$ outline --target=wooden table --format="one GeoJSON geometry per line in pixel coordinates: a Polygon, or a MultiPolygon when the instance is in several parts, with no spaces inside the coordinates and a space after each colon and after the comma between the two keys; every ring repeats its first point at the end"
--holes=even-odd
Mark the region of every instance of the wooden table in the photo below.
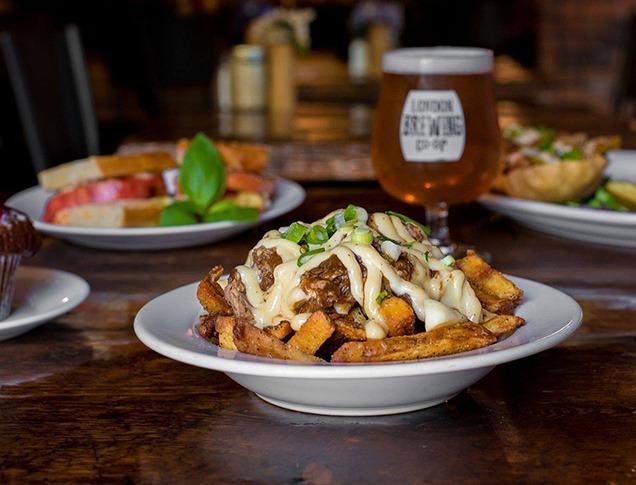
{"type": "MultiPolygon", "coordinates": [[[[216,139],[241,140],[262,143],[270,148],[272,173],[303,182],[339,180],[358,181],[367,181],[375,179],[370,158],[370,137],[373,124],[374,107],[363,103],[326,103],[302,102],[293,116],[254,113],[208,112],[183,114],[175,113],[153,120],[143,131],[129,138],[119,150],[136,152],[143,148],[153,150],[174,146],[174,141],[181,137],[191,137],[199,130],[216,139]]],[[[534,125],[540,124],[570,131],[583,131],[594,135],[607,134],[621,134],[624,147],[636,148],[636,126],[621,122],[606,114],[593,113],[588,109],[572,106],[550,106],[532,105],[511,101],[499,101],[497,107],[501,127],[514,123],[534,125]]]]}
{"type": "Polygon", "coordinates": [[[390,206],[416,217],[421,213],[389,199],[375,184],[309,184],[306,204],[289,215],[226,242],[202,248],[150,253],[120,253],[86,249],[51,239],[29,264],[72,271],[88,279],[93,291],[87,301],[71,313],[21,337],[0,343],[0,482],[46,481],[59,482],[315,483],[528,482],[627,482],[636,480],[636,277],[634,252],[590,246],[541,235],[495,217],[473,204],[457,209],[451,220],[455,237],[492,253],[497,268],[554,286],[571,294],[584,307],[584,326],[564,344],[532,357],[500,366],[481,381],[447,403],[420,412],[384,417],[362,418],[331,418],[297,413],[273,407],[219,373],[185,365],[161,356],[141,345],[131,329],[135,312],[149,299],[175,287],[199,279],[212,264],[238,265],[263,231],[298,219],[313,220],[331,209],[354,202],[376,211],[390,206]]]}

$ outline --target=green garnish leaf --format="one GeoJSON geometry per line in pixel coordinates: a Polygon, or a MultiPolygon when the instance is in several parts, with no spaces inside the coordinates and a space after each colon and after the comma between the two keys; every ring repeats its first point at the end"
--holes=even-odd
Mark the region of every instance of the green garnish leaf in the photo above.
{"type": "Polygon", "coordinates": [[[562,160],[581,160],[583,157],[581,150],[575,148],[567,152],[561,154],[559,157],[562,160]]]}
{"type": "Polygon", "coordinates": [[[195,224],[200,222],[196,213],[196,209],[190,201],[176,201],[165,207],[161,213],[159,225],[162,226],[173,226],[195,224]]]}
{"type": "Polygon", "coordinates": [[[308,227],[298,222],[293,222],[283,237],[286,239],[299,244],[303,239],[308,230],[308,227]]]}
{"type": "Polygon", "coordinates": [[[544,126],[538,126],[537,130],[539,134],[539,143],[538,148],[543,151],[550,150],[555,138],[556,138],[556,134],[555,130],[548,128],[544,126]]]}
{"type": "Polygon", "coordinates": [[[310,259],[317,254],[321,253],[325,251],[325,248],[317,248],[306,252],[299,257],[297,261],[297,266],[301,266],[310,259]]]}
{"type": "Polygon", "coordinates": [[[381,290],[383,291],[379,292],[375,300],[378,305],[380,305],[382,302],[388,295],[389,294],[387,290],[381,290]]]}
{"type": "Polygon", "coordinates": [[[182,191],[194,204],[201,213],[205,213],[211,204],[225,193],[225,171],[221,156],[211,140],[201,132],[196,134],[185,153],[183,163],[180,169],[179,178],[179,185],[182,191]]]}
{"type": "Polygon", "coordinates": [[[257,209],[253,208],[242,207],[230,201],[219,201],[211,206],[207,213],[203,217],[203,222],[235,221],[238,222],[251,222],[258,219],[259,212],[257,209]]]}
{"type": "Polygon", "coordinates": [[[386,214],[398,217],[403,222],[410,223],[415,225],[423,231],[427,236],[431,234],[431,230],[430,228],[411,218],[402,214],[392,211],[385,211],[386,214]]]}
{"type": "Polygon", "coordinates": [[[430,256],[430,252],[429,251],[425,251],[424,256],[426,262],[428,263],[429,261],[430,256]]]}

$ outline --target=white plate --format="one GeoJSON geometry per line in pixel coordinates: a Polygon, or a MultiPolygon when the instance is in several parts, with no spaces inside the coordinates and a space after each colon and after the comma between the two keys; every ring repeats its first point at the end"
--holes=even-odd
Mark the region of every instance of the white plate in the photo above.
{"type": "Polygon", "coordinates": [[[178,288],[156,298],[145,305],[135,318],[134,329],[139,339],[146,345],[160,354],[188,364],[224,372],[234,380],[270,403],[293,410],[328,415],[375,415],[399,413],[425,408],[444,402],[485,376],[496,365],[537,353],[560,343],[579,327],[582,317],[581,308],[572,298],[557,290],[536,282],[519,278],[512,278],[525,292],[525,299],[516,313],[527,320],[527,324],[507,339],[487,347],[453,356],[416,361],[373,364],[330,364],[298,363],[254,356],[222,349],[200,338],[193,327],[203,310],[196,298],[197,283],[178,288]]]}
{"type": "Polygon", "coordinates": [[[262,213],[258,221],[249,223],[221,222],[168,227],[136,228],[120,228],[116,229],[63,226],[40,221],[47,199],[52,195],[39,187],[33,187],[14,195],[7,201],[8,205],[24,212],[31,217],[37,230],[84,246],[106,249],[125,250],[151,250],[180,248],[206,244],[226,238],[264,221],[272,219],[288,212],[299,206],[305,198],[305,193],[302,187],[296,183],[285,179],[278,179],[270,207],[262,213]]]}
{"type": "MultiPolygon", "coordinates": [[[[520,224],[545,233],[577,240],[623,247],[636,248],[636,213],[624,213],[586,208],[579,208],[556,204],[533,201],[492,194],[488,194],[479,198],[479,202],[491,210],[509,217],[520,224]]],[[[636,182],[636,150],[615,150],[608,153],[609,163],[605,173],[610,177],[636,182]]]]}
{"type": "Polygon", "coordinates": [[[5,319],[0,321],[0,340],[5,340],[22,334],[73,309],[85,300],[91,289],[86,281],[78,276],[67,272],[57,270],[24,266],[20,266],[17,271],[16,278],[16,285],[11,314],[5,319]]]}

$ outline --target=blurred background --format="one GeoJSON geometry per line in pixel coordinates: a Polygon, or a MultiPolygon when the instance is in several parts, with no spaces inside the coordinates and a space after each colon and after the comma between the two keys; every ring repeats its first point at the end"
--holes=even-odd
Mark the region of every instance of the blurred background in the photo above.
{"type": "Polygon", "coordinates": [[[564,112],[574,121],[577,113],[592,113],[630,125],[636,74],[634,62],[636,32],[633,0],[428,0],[397,2],[330,0],[299,1],[157,0],[0,0],[0,191],[12,192],[34,184],[37,170],[89,154],[131,150],[150,141],[171,142],[200,130],[219,138],[256,140],[278,147],[274,162],[302,157],[327,157],[336,168],[339,159],[362,160],[368,157],[368,139],[378,91],[381,56],[387,50],[401,46],[459,45],[488,47],[496,52],[496,78],[500,115],[514,118],[516,111],[540,110],[556,118],[564,112]],[[305,148],[300,155],[295,149],[301,142],[305,148]]]}

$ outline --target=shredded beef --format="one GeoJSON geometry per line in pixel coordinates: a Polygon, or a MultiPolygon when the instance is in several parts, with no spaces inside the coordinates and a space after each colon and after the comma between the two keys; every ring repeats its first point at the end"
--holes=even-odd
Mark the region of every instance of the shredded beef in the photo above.
{"type": "Polygon", "coordinates": [[[411,280],[413,269],[413,265],[406,254],[402,253],[396,261],[392,263],[392,265],[402,279],[409,281],[411,280]]]}
{"type": "Polygon", "coordinates": [[[337,256],[333,255],[314,268],[305,273],[301,278],[300,287],[307,294],[308,298],[301,307],[301,312],[311,312],[319,310],[327,310],[333,307],[335,303],[350,304],[356,303],[351,293],[349,279],[346,269],[337,256]]]}
{"type": "Polygon", "coordinates": [[[409,233],[416,241],[420,242],[424,240],[424,234],[422,230],[417,225],[410,223],[405,223],[404,225],[409,233]]]}
{"type": "Polygon", "coordinates": [[[245,318],[253,322],[254,318],[250,310],[246,294],[246,289],[238,271],[235,268],[230,274],[226,288],[225,286],[224,295],[226,300],[232,308],[234,315],[238,318],[245,318]]]}
{"type": "Polygon", "coordinates": [[[274,274],[273,274],[275,267],[282,263],[282,259],[275,248],[267,248],[263,246],[259,246],[253,250],[252,255],[253,261],[258,273],[259,279],[259,285],[262,291],[268,290],[274,283],[274,274]]]}

